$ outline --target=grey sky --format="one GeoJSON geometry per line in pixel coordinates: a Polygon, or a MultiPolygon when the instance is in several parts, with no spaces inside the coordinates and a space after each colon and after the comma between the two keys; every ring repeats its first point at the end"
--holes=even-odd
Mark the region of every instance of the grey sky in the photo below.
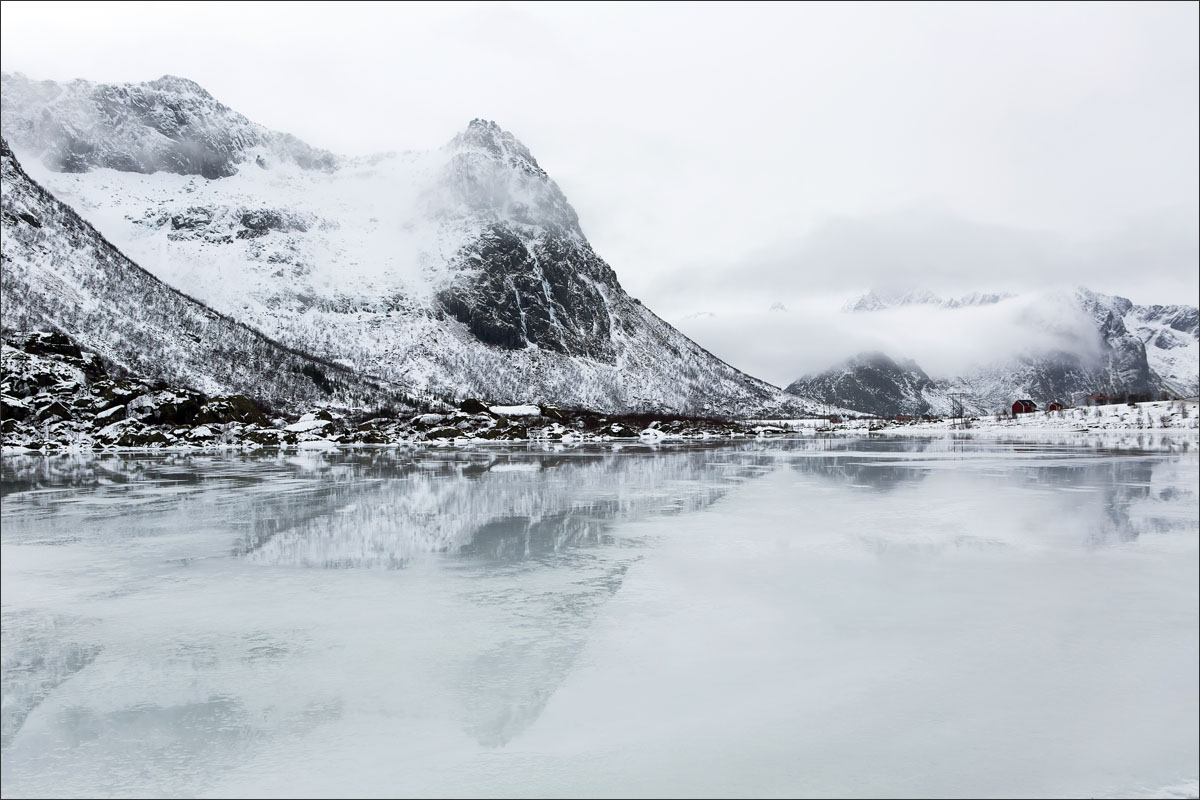
{"type": "MultiPolygon", "coordinates": [[[[1143,302],[1197,302],[1200,119],[1197,3],[999,4],[404,4],[46,4],[5,2],[3,6],[1,65],[35,78],[143,81],[168,73],[195,79],[219,99],[261,123],[345,154],[439,146],[477,115],[495,120],[526,143],[578,209],[584,230],[630,292],[672,321],[690,312],[765,309],[760,297],[797,304],[822,293],[843,298],[879,283],[928,286],[937,291],[1012,290],[1078,283],[1143,302]]],[[[701,341],[721,353],[720,341],[701,341]]]]}

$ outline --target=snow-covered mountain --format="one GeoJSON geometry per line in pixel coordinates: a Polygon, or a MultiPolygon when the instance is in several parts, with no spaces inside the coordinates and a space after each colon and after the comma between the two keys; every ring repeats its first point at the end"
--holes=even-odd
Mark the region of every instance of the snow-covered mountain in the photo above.
{"type": "Polygon", "coordinates": [[[1129,304],[1122,318],[1126,329],[1144,343],[1149,366],[1162,380],[1166,388],[1173,393],[1188,396],[1200,395],[1200,311],[1196,306],[1174,305],[1140,306],[1129,304]]]}
{"type": "Polygon", "coordinates": [[[356,159],[338,158],[256,125],[223,106],[192,82],[168,77],[142,85],[56,84],[3,76],[3,132],[36,178],[140,265],[176,288],[294,348],[362,372],[451,396],[478,395],[499,402],[543,401],[590,408],[720,413],[799,412],[816,407],[736,370],[678,332],[622,289],[612,269],[592,249],[563,193],[520,141],[490,121],[476,120],[440,150],[356,159]]]}
{"type": "Polygon", "coordinates": [[[0,322],[6,330],[19,332],[44,328],[62,331],[84,347],[124,370],[179,386],[190,386],[208,394],[246,394],[279,406],[331,402],[377,405],[396,401],[399,388],[361,377],[343,367],[299,354],[224,316],[169,287],[130,261],[73,211],[28,177],[4,140],[0,139],[0,207],[2,211],[0,271],[0,322]]]}
{"type": "Polygon", "coordinates": [[[339,159],[331,153],[312,148],[292,136],[268,130],[216,101],[208,92],[190,80],[168,75],[141,85],[108,85],[79,80],[63,83],[30,80],[22,74],[3,73],[4,135],[17,150],[32,149],[49,169],[65,172],[85,172],[98,167],[149,174],[161,171],[214,178],[233,176],[248,158],[282,160],[306,169],[328,171],[338,167],[339,159]]]}
{"type": "Polygon", "coordinates": [[[868,352],[857,355],[822,373],[804,376],[788,386],[786,391],[823,399],[832,404],[849,407],[868,414],[883,416],[899,414],[918,415],[927,413],[944,414],[951,412],[952,400],[945,388],[934,381],[913,361],[897,362],[880,352],[868,352]]]}
{"type": "Polygon", "coordinates": [[[848,301],[842,306],[842,311],[848,313],[877,311],[892,308],[916,305],[927,305],[953,309],[965,307],[996,304],[1014,295],[1007,293],[992,293],[974,292],[961,297],[944,299],[931,291],[924,289],[896,290],[881,289],[872,289],[864,294],[848,301]]]}
{"type": "MultiPolygon", "coordinates": [[[[1052,401],[1069,402],[1085,394],[1155,398],[1161,394],[1195,396],[1200,368],[1196,306],[1135,306],[1129,300],[1079,288],[1072,292],[1049,295],[1040,304],[1020,307],[1021,322],[1043,333],[1054,345],[992,360],[980,358],[979,366],[962,374],[928,377],[914,361],[897,362],[880,353],[865,353],[820,372],[803,376],[789,386],[787,390],[880,415],[930,413],[949,414],[957,397],[966,411],[995,411],[1009,406],[1017,398],[1031,398],[1043,406],[1052,401]],[[1078,320],[1087,322],[1081,331],[1078,320]]],[[[929,313],[972,304],[992,305],[1009,299],[1003,295],[975,294],[950,304],[925,291],[869,308],[867,303],[856,311],[873,311],[913,304],[934,306],[929,313]]],[[[870,292],[864,298],[880,298],[870,292]]]]}

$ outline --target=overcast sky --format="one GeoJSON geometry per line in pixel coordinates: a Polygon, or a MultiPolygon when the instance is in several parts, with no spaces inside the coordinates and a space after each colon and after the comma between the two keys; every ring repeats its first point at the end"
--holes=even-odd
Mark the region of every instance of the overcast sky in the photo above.
{"type": "MultiPolygon", "coordinates": [[[[493,119],[525,143],[577,207],[584,231],[630,292],[672,322],[702,310],[745,324],[777,301],[790,308],[830,306],[873,286],[921,286],[949,294],[978,290],[1019,291],[1080,283],[1142,303],[1196,303],[1200,174],[1200,21],[1197,3],[731,4],[270,3],[52,4],[3,3],[2,68],[38,78],[141,82],[169,73],[191,78],[249,118],[342,154],[437,147],[478,116],[493,119]]],[[[681,327],[736,364],[746,346],[682,323],[681,327]]],[[[765,377],[779,381],[792,367],[779,363],[765,377]]]]}

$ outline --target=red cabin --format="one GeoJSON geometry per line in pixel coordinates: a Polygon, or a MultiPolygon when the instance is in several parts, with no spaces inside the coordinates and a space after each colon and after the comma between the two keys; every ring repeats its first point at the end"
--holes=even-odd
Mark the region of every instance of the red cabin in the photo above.
{"type": "Polygon", "coordinates": [[[1058,411],[1064,409],[1064,405],[1058,402],[1051,402],[1048,406],[1047,411],[1058,411]]]}
{"type": "Polygon", "coordinates": [[[1037,410],[1036,403],[1028,399],[1022,399],[1014,402],[1012,406],[1012,412],[1013,416],[1024,413],[1031,413],[1037,410]]]}

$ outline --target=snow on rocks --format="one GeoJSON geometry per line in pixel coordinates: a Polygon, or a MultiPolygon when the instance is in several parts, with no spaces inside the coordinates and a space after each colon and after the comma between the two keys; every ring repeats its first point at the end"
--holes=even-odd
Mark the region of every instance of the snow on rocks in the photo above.
{"type": "Polygon", "coordinates": [[[834,422],[827,420],[800,420],[778,421],[803,435],[827,437],[856,436],[988,438],[1047,441],[1094,441],[1098,439],[1111,443],[1132,442],[1139,446],[1152,446],[1151,442],[1169,442],[1186,447],[1200,444],[1200,409],[1196,398],[1077,407],[1012,415],[1007,413],[956,418],[900,421],[867,417],[834,422]]]}
{"type": "Polygon", "coordinates": [[[540,416],[542,412],[538,405],[509,405],[507,406],[492,406],[488,409],[494,414],[505,417],[540,416]]]}
{"type": "Polygon", "coordinates": [[[306,413],[295,423],[286,426],[283,430],[297,433],[308,432],[322,429],[331,425],[331,420],[317,418],[314,413],[306,413]]]}
{"type": "Polygon", "coordinates": [[[127,407],[124,405],[116,405],[99,412],[95,416],[96,422],[108,422],[114,420],[120,420],[125,418],[127,414],[127,407]]]}
{"type": "Polygon", "coordinates": [[[1067,408],[1053,411],[1043,411],[1014,415],[1004,413],[984,416],[914,422],[907,424],[889,424],[876,428],[876,432],[890,434],[927,434],[933,431],[960,430],[983,435],[1008,435],[1040,431],[1085,433],[1097,431],[1129,431],[1170,430],[1183,432],[1200,430],[1200,418],[1196,398],[1067,408]]]}
{"type": "Polygon", "coordinates": [[[450,407],[398,414],[394,409],[358,410],[326,407],[290,414],[264,408],[246,396],[209,397],[195,390],[148,383],[133,377],[115,379],[63,337],[53,345],[61,352],[47,352],[42,333],[24,339],[5,342],[0,389],[0,444],[6,453],[123,449],[324,448],[341,446],[400,445],[454,446],[492,442],[551,442],[555,443],[622,442],[657,443],[661,441],[786,433],[784,427],[692,419],[652,419],[647,415],[620,416],[581,411],[564,411],[553,406],[530,404],[489,406],[478,400],[464,400],[457,411],[450,407]]]}

